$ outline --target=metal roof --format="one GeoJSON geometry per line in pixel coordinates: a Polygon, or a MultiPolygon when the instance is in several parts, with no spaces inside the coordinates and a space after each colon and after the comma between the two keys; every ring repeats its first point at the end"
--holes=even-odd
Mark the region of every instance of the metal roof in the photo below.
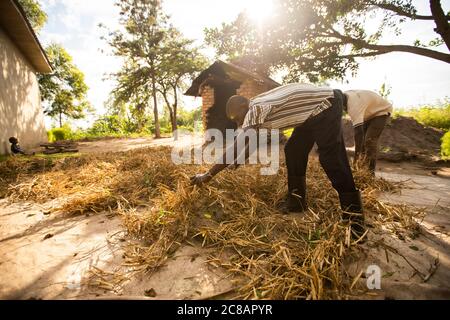
{"type": "Polygon", "coordinates": [[[217,60],[208,68],[201,72],[199,76],[194,80],[190,88],[186,91],[185,95],[192,96],[199,96],[199,87],[204,80],[211,74],[216,74],[223,76],[227,76],[233,80],[243,81],[249,78],[259,83],[263,84],[267,84],[271,89],[282,85],[268,77],[260,75],[256,73],[250,71],[239,66],[219,60],[217,60]]]}
{"type": "Polygon", "coordinates": [[[16,0],[0,0],[0,27],[7,35],[34,68],[36,72],[43,73],[49,73],[53,71],[49,60],[26,16],[22,8],[16,0]]]}

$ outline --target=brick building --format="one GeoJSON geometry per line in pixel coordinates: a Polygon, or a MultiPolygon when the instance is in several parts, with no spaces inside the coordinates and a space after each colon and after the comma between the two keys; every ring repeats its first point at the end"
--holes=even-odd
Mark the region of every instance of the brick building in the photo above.
{"type": "Polygon", "coordinates": [[[250,98],[279,86],[281,85],[270,78],[254,73],[236,65],[218,60],[203,72],[193,81],[192,85],[185,94],[189,96],[202,97],[202,116],[204,129],[216,128],[224,132],[228,128],[236,128],[235,124],[227,118],[225,110],[226,103],[229,97],[238,94],[250,98]]]}

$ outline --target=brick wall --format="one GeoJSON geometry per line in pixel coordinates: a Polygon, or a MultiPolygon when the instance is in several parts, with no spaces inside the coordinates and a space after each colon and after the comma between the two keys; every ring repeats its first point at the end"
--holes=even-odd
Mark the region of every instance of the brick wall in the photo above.
{"type": "Polygon", "coordinates": [[[206,128],[206,113],[209,108],[213,106],[214,102],[214,88],[213,88],[209,86],[205,86],[202,91],[202,112],[203,128],[206,128]]]}
{"type": "Polygon", "coordinates": [[[265,84],[260,84],[253,80],[249,79],[247,79],[242,83],[240,87],[237,91],[237,94],[245,97],[249,99],[254,97],[257,95],[267,91],[268,89],[267,85],[265,84]]]}
{"type": "MultiPolygon", "coordinates": [[[[241,95],[249,99],[254,97],[259,94],[260,94],[269,90],[268,86],[266,84],[262,84],[250,79],[246,79],[237,90],[236,94],[241,95]]],[[[214,104],[214,88],[209,86],[205,86],[202,91],[201,95],[202,99],[202,113],[203,127],[206,128],[206,113],[209,108],[214,104]]]]}

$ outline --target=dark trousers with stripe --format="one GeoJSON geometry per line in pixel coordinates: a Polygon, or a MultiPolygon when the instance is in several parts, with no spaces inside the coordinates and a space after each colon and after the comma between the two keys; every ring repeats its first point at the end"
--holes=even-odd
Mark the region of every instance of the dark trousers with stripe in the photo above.
{"type": "Polygon", "coordinates": [[[355,144],[355,161],[364,160],[372,173],[375,173],[377,157],[378,157],[379,140],[382,133],[389,119],[390,115],[384,115],[382,116],[378,116],[367,121],[366,121],[361,125],[354,128],[355,144]]]}
{"type": "Polygon", "coordinates": [[[306,175],[309,154],[315,143],[318,145],[319,159],[320,163],[334,187],[338,193],[352,192],[356,191],[354,180],[347,155],[343,138],[342,128],[343,94],[340,90],[334,90],[334,99],[330,99],[332,106],[319,114],[309,119],[303,124],[295,128],[285,147],[285,155],[288,174],[288,179],[295,179],[306,175]]]}

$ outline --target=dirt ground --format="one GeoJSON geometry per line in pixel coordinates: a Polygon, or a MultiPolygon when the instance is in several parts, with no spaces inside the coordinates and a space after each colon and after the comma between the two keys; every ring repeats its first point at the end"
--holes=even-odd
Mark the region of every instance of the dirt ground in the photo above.
{"type": "Polygon", "coordinates": [[[416,236],[412,241],[384,234],[370,234],[371,240],[380,242],[386,245],[384,250],[379,247],[372,248],[366,244],[362,245],[363,253],[357,263],[351,265],[349,269],[363,270],[370,265],[376,265],[380,267],[383,275],[381,283],[382,290],[372,290],[369,297],[379,299],[450,299],[450,168],[428,168],[418,163],[392,163],[380,161],[377,175],[391,181],[400,181],[404,182],[400,193],[391,194],[387,193],[380,195],[380,199],[392,204],[408,204],[422,209],[427,213],[419,225],[416,236]]]}
{"type": "MultiPolygon", "coordinates": [[[[69,218],[47,214],[54,203],[37,204],[33,203],[10,203],[4,198],[0,203],[0,299],[102,299],[110,297],[121,299],[197,299],[230,297],[235,284],[225,271],[207,262],[210,252],[193,243],[184,245],[163,267],[153,274],[134,274],[115,295],[109,290],[88,286],[88,281],[93,272],[105,277],[111,276],[104,272],[124,270],[121,264],[124,246],[127,242],[120,218],[103,213],[69,218]]],[[[450,299],[450,168],[427,167],[419,163],[392,163],[381,161],[377,175],[392,181],[403,181],[404,185],[400,193],[379,195],[389,203],[406,203],[426,209],[427,214],[420,224],[420,231],[415,239],[407,241],[384,234],[369,234],[370,238],[384,244],[384,250],[366,245],[361,245],[361,254],[348,262],[348,272],[356,274],[370,265],[378,265],[382,272],[381,290],[372,290],[357,299],[404,299],[411,298],[422,299],[437,298],[450,299]]],[[[119,139],[80,143],[80,152],[123,151],[143,147],[173,143],[172,139],[153,140],[140,138],[136,139],[119,139]]],[[[359,282],[364,283],[364,275],[359,282]]]]}
{"type": "Polygon", "coordinates": [[[92,142],[78,142],[78,148],[81,153],[93,153],[108,152],[125,151],[152,146],[157,146],[170,145],[174,142],[172,138],[164,138],[155,140],[155,139],[143,137],[142,138],[128,139],[112,139],[100,140],[92,142]]]}
{"type": "MultiPolygon", "coordinates": [[[[440,156],[441,139],[445,132],[436,128],[426,127],[419,123],[413,118],[399,116],[394,119],[389,120],[380,138],[380,151],[379,158],[393,162],[399,162],[419,160],[423,162],[433,163],[439,160],[440,156]]],[[[349,119],[343,119],[343,126],[344,138],[347,147],[354,147],[354,132],[352,124],[349,119]]]]}

